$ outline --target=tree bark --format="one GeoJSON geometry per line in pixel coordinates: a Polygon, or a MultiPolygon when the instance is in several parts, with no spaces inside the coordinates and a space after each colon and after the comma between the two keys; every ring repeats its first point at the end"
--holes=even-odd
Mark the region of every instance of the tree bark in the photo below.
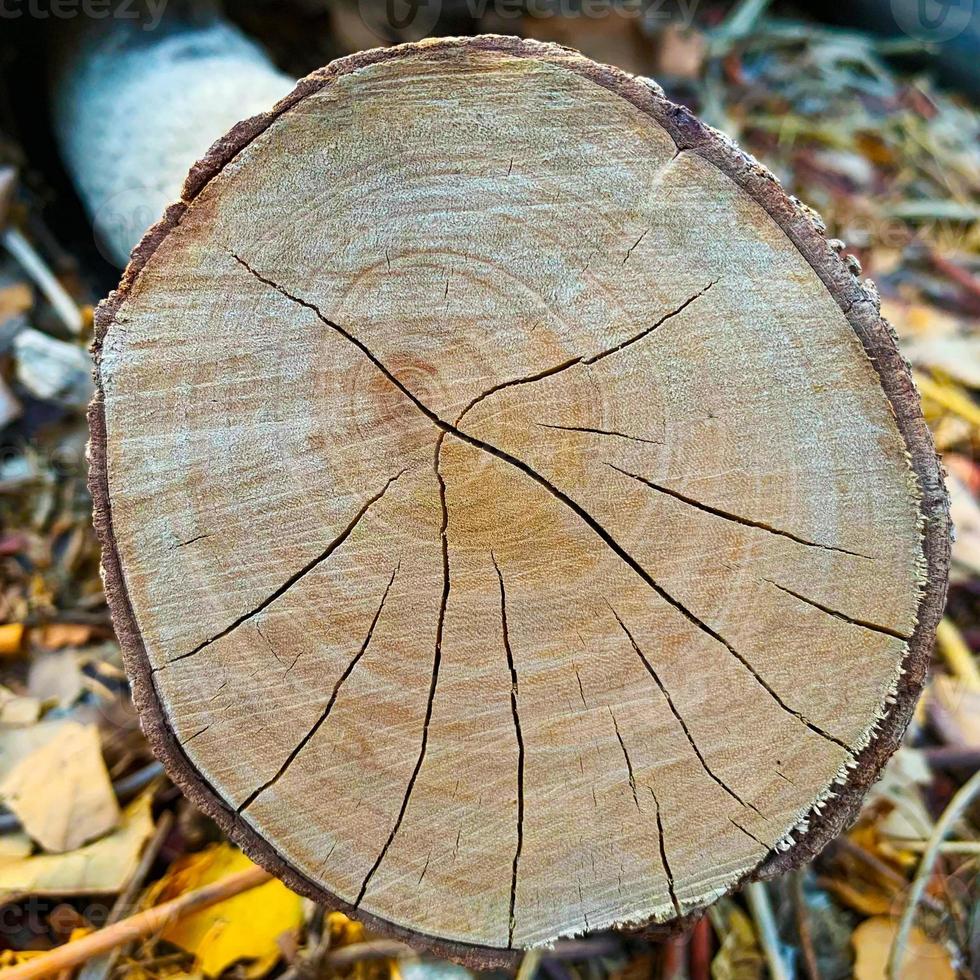
{"type": "Polygon", "coordinates": [[[355,54],[307,78],[273,111],[236,126],[190,173],[181,198],[138,247],[121,285],[97,312],[98,397],[92,407],[91,481],[112,609],[146,732],[177,783],[256,859],[303,893],[356,914],[379,931],[475,964],[512,964],[519,950],[597,928],[678,922],[746,880],[778,873],[811,857],[855,816],[861,797],[901,738],[922,684],[945,591],[950,531],[941,472],[910,376],[870,287],[856,279],[810,212],[788,197],[761,166],[646,83],[552,45],[484,36],[355,54]]]}

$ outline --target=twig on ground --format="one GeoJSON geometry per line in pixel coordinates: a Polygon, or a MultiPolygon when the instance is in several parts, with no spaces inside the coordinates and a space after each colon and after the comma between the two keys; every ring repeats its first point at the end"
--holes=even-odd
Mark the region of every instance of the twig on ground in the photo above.
{"type": "Polygon", "coordinates": [[[757,929],[759,941],[767,962],[772,980],[790,980],[791,975],[784,961],[780,947],[780,940],[768,893],[762,882],[753,882],[746,887],[745,892],[757,929]]]}
{"type": "Polygon", "coordinates": [[[253,867],[139,913],[77,940],[66,943],[28,961],[1,971],[2,980],[39,980],[76,967],[123,944],[145,937],[190,914],[266,883],[273,877],[262,868],[253,867]]]}
{"type": "Polygon", "coordinates": [[[931,747],[922,750],[924,756],[931,766],[942,769],[965,769],[973,771],[980,769],[980,747],[971,747],[963,745],[948,745],[950,746],[931,747]]]}
{"type": "Polygon", "coordinates": [[[331,947],[331,933],[326,924],[323,908],[318,908],[314,912],[309,925],[308,947],[281,975],[279,980],[317,980],[323,975],[324,961],[331,947]]]}
{"type": "MultiPolygon", "coordinates": [[[[945,854],[971,856],[980,856],[980,841],[952,841],[940,844],[939,849],[939,854],[945,854]]],[[[929,840],[903,840],[897,842],[903,848],[913,852],[924,852],[929,846],[929,840]]]]}
{"type": "Polygon", "coordinates": [[[70,332],[77,335],[81,333],[84,324],[82,314],[77,305],[57,279],[31,244],[18,229],[11,227],[2,232],[0,239],[7,250],[34,282],[49,302],[61,321],[70,332]]]}
{"type": "MultiPolygon", "coordinates": [[[[111,926],[124,919],[134,907],[143,884],[151,869],[173,825],[174,820],[172,811],[164,811],[160,817],[154,834],[144,850],[137,867],[114,904],[106,920],[105,927],[111,926]]],[[[77,980],[106,980],[112,973],[115,965],[124,947],[119,946],[103,955],[89,960],[79,972],[77,980]]]]}
{"type": "Polygon", "coordinates": [[[396,959],[408,957],[418,957],[416,951],[407,944],[393,940],[386,940],[381,939],[358,943],[353,943],[330,952],[323,958],[323,963],[335,969],[341,969],[360,961],[386,959],[396,959]]]}
{"type": "Polygon", "coordinates": [[[792,873],[790,880],[791,891],[803,967],[808,980],[821,980],[821,976],[813,940],[804,890],[804,872],[799,870],[792,873]]]}
{"type": "Polygon", "coordinates": [[[908,898],[897,928],[888,961],[887,976],[893,980],[897,980],[917,908],[924,893],[943,842],[957,820],[980,792],[980,772],[976,772],[953,797],[935,826],[908,894],[908,898]]]}

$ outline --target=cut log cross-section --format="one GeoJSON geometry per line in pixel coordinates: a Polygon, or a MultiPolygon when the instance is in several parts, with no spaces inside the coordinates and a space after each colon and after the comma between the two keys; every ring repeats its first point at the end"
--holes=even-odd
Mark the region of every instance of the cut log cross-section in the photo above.
{"type": "Polygon", "coordinates": [[[99,310],[91,473],[109,595],[146,731],[176,780],[251,854],[303,893],[356,913],[378,929],[475,963],[511,963],[518,950],[586,930],[680,920],[750,877],[777,873],[811,856],[841,828],[901,736],[920,688],[945,587],[949,532],[940,470],[908,373],[873,299],[803,209],[758,165],[647,84],[563,49],[498,37],[433,42],[357,55],[306,78],[274,111],[238,126],[190,174],[182,199],[143,240],[120,288],[99,310]]]}

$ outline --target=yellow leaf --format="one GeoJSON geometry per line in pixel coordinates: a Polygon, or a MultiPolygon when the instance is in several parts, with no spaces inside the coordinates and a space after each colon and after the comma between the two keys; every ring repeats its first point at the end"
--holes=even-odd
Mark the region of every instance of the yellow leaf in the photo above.
{"type": "Polygon", "coordinates": [[[720,942],[720,947],[712,961],[711,972],[713,980],[761,980],[765,975],[765,960],[759,948],[752,922],[730,899],[723,899],[709,910],[711,921],[720,942]]]}
{"type": "Polygon", "coordinates": [[[0,969],[4,969],[15,966],[42,955],[47,951],[41,950],[17,950],[7,949],[0,952],[0,969]]]}
{"type": "MultiPolygon", "coordinates": [[[[247,978],[260,978],[273,967],[280,957],[279,938],[285,934],[299,929],[302,923],[302,899],[279,881],[270,882],[175,922],[164,931],[161,938],[195,955],[195,968],[209,977],[216,977],[238,960],[252,961],[242,975],[247,978]]],[[[152,891],[153,903],[163,901],[252,867],[252,862],[242,853],[225,842],[176,862],[152,891]]]]}
{"type": "MultiPolygon", "coordinates": [[[[863,922],[853,933],[852,940],[856,956],[854,971],[855,980],[886,980],[888,958],[897,928],[897,920],[884,916],[877,916],[863,922]]],[[[956,974],[951,964],[947,951],[940,945],[931,941],[919,927],[913,927],[898,975],[894,980],[955,980],[956,974]]]]}
{"type": "Polygon", "coordinates": [[[18,654],[21,650],[24,631],[24,624],[16,623],[0,625],[0,656],[13,656],[18,654]]]}
{"type": "Polygon", "coordinates": [[[364,928],[361,923],[351,919],[342,913],[338,912],[332,912],[327,915],[326,922],[330,937],[330,948],[338,948],[357,943],[363,942],[365,938],[364,928]]]}

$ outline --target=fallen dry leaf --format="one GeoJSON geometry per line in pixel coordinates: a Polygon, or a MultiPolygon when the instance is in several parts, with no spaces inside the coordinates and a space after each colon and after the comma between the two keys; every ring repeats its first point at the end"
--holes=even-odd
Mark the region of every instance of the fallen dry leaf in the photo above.
{"type": "Polygon", "coordinates": [[[24,626],[19,623],[10,623],[8,624],[0,625],[0,656],[13,656],[18,655],[21,651],[24,632],[24,626]]]}
{"type": "Polygon", "coordinates": [[[34,849],[34,844],[26,833],[18,831],[0,835],[0,865],[22,860],[30,856],[34,849]]]}
{"type": "Polygon", "coordinates": [[[341,948],[348,945],[359,943],[365,941],[365,933],[363,925],[357,921],[340,912],[335,911],[328,914],[326,918],[326,927],[330,936],[330,948],[341,948]]]}
{"type": "Polygon", "coordinates": [[[33,697],[65,707],[71,706],[84,692],[84,679],[78,665],[75,653],[69,649],[63,651],[36,656],[31,665],[28,677],[28,693],[33,697]]]}
{"type": "Polygon", "coordinates": [[[929,785],[932,780],[932,773],[922,752],[903,745],[888,762],[878,783],[873,786],[866,799],[865,806],[869,808],[885,803],[889,805],[889,811],[877,824],[877,833],[882,838],[897,842],[929,838],[933,825],[933,821],[923,802],[920,787],[929,785]]]}
{"type": "Polygon", "coordinates": [[[958,577],[980,575],[980,510],[973,496],[960,479],[950,473],[947,477],[947,486],[950,496],[950,511],[956,534],[952,552],[953,564],[951,574],[958,577]]]}
{"type": "Polygon", "coordinates": [[[0,684],[0,725],[12,727],[34,725],[39,719],[42,705],[37,698],[19,695],[0,684]]]}
{"type": "Polygon", "coordinates": [[[81,624],[57,623],[46,625],[41,629],[39,639],[42,646],[52,650],[58,650],[68,647],[79,647],[88,643],[92,636],[93,630],[91,626],[81,624]]]}
{"type": "Polygon", "coordinates": [[[902,341],[903,352],[908,356],[908,346],[911,341],[927,338],[956,336],[959,329],[959,322],[956,317],[935,306],[918,303],[908,303],[884,296],[881,306],[882,315],[894,326],[902,341]]]}
{"type": "MultiPolygon", "coordinates": [[[[175,922],[162,933],[161,938],[195,955],[195,968],[209,977],[216,977],[232,964],[241,960],[251,961],[239,975],[253,980],[266,974],[281,957],[280,937],[300,928],[303,920],[302,899],[276,879],[263,885],[175,922]]],[[[151,888],[147,897],[154,905],[254,866],[251,861],[239,850],[223,842],[175,862],[162,879],[151,888]]]]}
{"type": "MultiPolygon", "coordinates": [[[[883,916],[877,916],[861,923],[851,937],[856,956],[854,971],[855,980],[887,980],[887,968],[888,958],[897,928],[897,920],[883,916]]],[[[931,941],[919,927],[913,927],[899,973],[891,980],[955,980],[956,973],[951,964],[949,955],[943,947],[931,941]]]]}
{"type": "Polygon", "coordinates": [[[95,842],[68,853],[30,855],[29,839],[24,834],[4,835],[0,840],[11,847],[0,852],[0,897],[5,902],[20,896],[113,894],[119,892],[135,869],[143,846],[152,833],[151,794],[144,794],[125,808],[119,826],[115,831],[95,842]],[[15,846],[20,853],[12,853],[15,846]]]}
{"type": "Polygon", "coordinates": [[[980,691],[972,689],[962,682],[948,675],[936,675],[932,680],[927,691],[926,704],[931,722],[948,744],[980,748],[980,691]]]}
{"type": "Polygon", "coordinates": [[[0,784],[0,797],[17,816],[26,832],[46,851],[57,853],[72,851],[112,830],[119,822],[119,809],[103,759],[97,726],[66,721],[34,727],[47,730],[49,737],[13,762],[0,784]]]}
{"type": "Polygon", "coordinates": [[[980,337],[948,336],[918,337],[903,344],[903,352],[910,361],[918,367],[930,369],[939,369],[951,378],[971,388],[980,388],[980,337]]]}
{"type": "Polygon", "coordinates": [[[713,927],[720,941],[720,947],[711,964],[712,980],[761,980],[766,974],[764,957],[759,947],[752,921],[727,897],[710,909],[709,913],[713,927]]]}
{"type": "Polygon", "coordinates": [[[874,884],[859,878],[852,879],[848,877],[823,877],[818,880],[819,884],[843,905],[864,915],[881,915],[894,909],[894,897],[874,884]]]}

